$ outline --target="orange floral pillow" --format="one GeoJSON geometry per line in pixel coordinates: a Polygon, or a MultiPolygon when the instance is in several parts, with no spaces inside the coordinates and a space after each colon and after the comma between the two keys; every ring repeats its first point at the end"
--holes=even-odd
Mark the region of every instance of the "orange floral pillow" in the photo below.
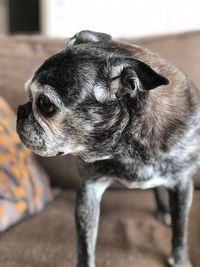
{"type": "Polygon", "coordinates": [[[46,203],[50,202],[53,198],[53,192],[50,188],[48,178],[42,169],[35,163],[31,153],[20,141],[16,132],[16,117],[14,113],[5,101],[0,96],[0,231],[3,231],[11,225],[28,216],[39,212],[43,209],[46,203]]]}

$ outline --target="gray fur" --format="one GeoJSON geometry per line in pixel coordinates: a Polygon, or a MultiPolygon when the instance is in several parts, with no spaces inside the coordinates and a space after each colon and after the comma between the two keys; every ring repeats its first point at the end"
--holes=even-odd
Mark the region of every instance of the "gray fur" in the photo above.
{"type": "MultiPolygon", "coordinates": [[[[158,56],[143,48],[112,41],[109,35],[87,31],[83,31],[74,36],[64,51],[46,60],[36,72],[26,87],[30,97],[29,103],[19,107],[17,129],[20,137],[24,144],[38,154],[44,156],[53,156],[70,153],[76,156],[82,179],[82,185],[77,194],[76,215],[76,221],[78,240],[78,267],[95,267],[95,246],[98,227],[100,202],[103,193],[110,184],[117,181],[130,188],[139,188],[143,189],[164,186],[169,192],[170,206],[172,221],[172,258],[169,263],[174,267],[191,267],[187,245],[187,233],[188,215],[192,200],[192,177],[200,164],[200,127],[199,123],[200,113],[200,96],[199,92],[192,82],[179,70],[158,56]],[[41,95],[48,97],[56,109],[52,114],[42,114],[37,102],[41,95]]],[[[164,214],[169,213],[161,203],[157,203],[164,214]]]]}

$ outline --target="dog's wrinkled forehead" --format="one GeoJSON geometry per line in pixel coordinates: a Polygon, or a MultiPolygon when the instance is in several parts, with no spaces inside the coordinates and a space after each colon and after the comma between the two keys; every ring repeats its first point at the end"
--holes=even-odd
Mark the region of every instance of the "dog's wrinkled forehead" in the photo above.
{"type": "MultiPolygon", "coordinates": [[[[93,57],[89,54],[83,53],[78,53],[72,49],[67,49],[47,59],[35,73],[32,81],[40,86],[49,86],[55,90],[58,95],[60,95],[61,99],[66,101],[70,101],[71,104],[79,97],[82,92],[82,90],[93,86],[95,79],[98,67],[98,60],[93,57]]],[[[69,103],[63,103],[67,105],[69,103]]]]}
{"type": "Polygon", "coordinates": [[[72,38],[71,38],[66,49],[46,60],[36,72],[32,81],[37,83],[41,87],[45,87],[49,86],[54,89],[66,105],[72,104],[84,96],[84,100],[88,96],[94,98],[101,103],[118,99],[123,98],[123,96],[129,94],[132,98],[139,91],[148,91],[160,86],[168,84],[169,82],[165,77],[155,71],[148,65],[132,56],[127,45],[120,43],[111,40],[110,35],[88,31],[81,31],[72,38]]]}

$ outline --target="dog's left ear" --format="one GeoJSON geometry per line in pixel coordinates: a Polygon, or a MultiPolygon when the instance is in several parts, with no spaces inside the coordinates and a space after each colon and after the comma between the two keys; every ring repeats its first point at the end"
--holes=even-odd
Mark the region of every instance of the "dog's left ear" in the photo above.
{"type": "Polygon", "coordinates": [[[111,57],[107,58],[106,62],[103,68],[103,77],[102,82],[95,87],[95,94],[97,99],[101,102],[108,100],[112,100],[123,97],[125,94],[129,94],[131,96],[135,96],[138,90],[141,91],[148,91],[163,85],[166,85],[170,82],[165,77],[153,70],[150,66],[143,62],[134,58],[115,57],[111,56],[111,57]],[[103,88],[107,88],[106,92],[103,88]]]}
{"type": "Polygon", "coordinates": [[[85,43],[102,42],[106,42],[111,40],[111,36],[105,33],[96,32],[87,30],[84,30],[79,32],[69,40],[67,46],[77,45],[80,44],[85,43]]]}

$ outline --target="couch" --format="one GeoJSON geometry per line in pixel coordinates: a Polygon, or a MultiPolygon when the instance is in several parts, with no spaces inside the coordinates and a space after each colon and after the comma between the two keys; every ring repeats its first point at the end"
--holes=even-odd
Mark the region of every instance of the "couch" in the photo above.
{"type": "MultiPolygon", "coordinates": [[[[45,210],[36,216],[29,218],[13,227],[0,235],[0,267],[67,267],[75,266],[76,245],[74,217],[75,189],[79,184],[79,177],[73,156],[65,156],[54,158],[43,158],[37,157],[38,162],[44,167],[51,179],[52,186],[58,186],[63,188],[62,194],[53,202],[47,206],[45,210]]],[[[152,190],[143,191],[115,188],[106,192],[103,198],[98,240],[97,245],[97,266],[106,267],[118,266],[155,267],[167,266],[167,259],[170,253],[170,244],[171,232],[169,228],[159,223],[155,216],[155,205],[152,190]]],[[[24,84],[45,58],[59,51],[65,47],[66,39],[50,39],[40,36],[9,36],[0,38],[0,95],[6,99],[15,111],[20,103],[24,102],[26,98],[24,90],[24,84]]],[[[190,33],[135,39],[122,39],[127,42],[142,45],[156,52],[179,67],[190,76],[196,85],[200,87],[199,65],[200,59],[200,32],[190,32],[190,33]]],[[[200,171],[194,176],[196,189],[190,216],[189,233],[189,244],[191,259],[195,267],[199,267],[200,253],[200,190],[200,171]]]]}

